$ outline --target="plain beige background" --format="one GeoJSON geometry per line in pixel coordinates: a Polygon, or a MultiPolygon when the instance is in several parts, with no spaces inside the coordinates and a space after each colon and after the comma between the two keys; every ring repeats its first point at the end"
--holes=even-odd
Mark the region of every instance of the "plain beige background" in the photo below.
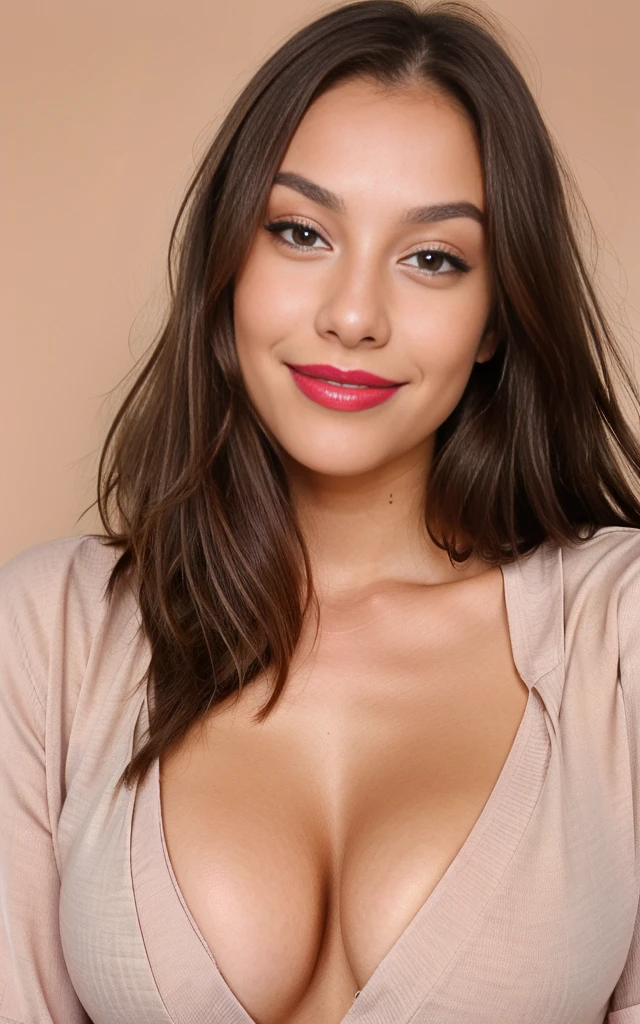
{"type": "MultiPolygon", "coordinates": [[[[0,513],[0,563],[22,549],[49,538],[102,530],[95,509],[75,522],[94,498],[98,451],[122,389],[109,396],[152,340],[164,298],[166,251],[170,229],[195,162],[208,144],[222,115],[257,66],[288,34],[328,7],[316,0],[179,0],[4,0],[0,61],[1,131],[7,148],[2,163],[2,373],[0,377],[0,435],[2,474],[0,513]]],[[[640,65],[637,54],[640,8],[635,0],[494,0],[489,4],[516,45],[516,56],[551,129],[576,176],[600,238],[597,280],[630,357],[640,374],[640,202],[640,65]]]]}

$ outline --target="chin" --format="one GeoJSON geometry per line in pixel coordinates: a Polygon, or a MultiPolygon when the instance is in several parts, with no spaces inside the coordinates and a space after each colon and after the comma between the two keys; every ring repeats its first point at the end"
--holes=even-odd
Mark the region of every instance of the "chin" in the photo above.
{"type": "Polygon", "coordinates": [[[327,477],[355,477],[377,469],[381,465],[379,460],[373,460],[364,453],[359,454],[352,451],[341,456],[339,452],[330,445],[323,445],[323,451],[315,451],[308,448],[303,448],[298,445],[292,446],[285,445],[280,443],[294,463],[310,472],[327,477]]]}

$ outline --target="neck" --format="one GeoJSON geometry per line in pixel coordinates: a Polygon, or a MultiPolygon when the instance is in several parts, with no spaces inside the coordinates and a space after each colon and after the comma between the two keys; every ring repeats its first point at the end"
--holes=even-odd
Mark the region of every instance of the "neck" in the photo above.
{"type": "Polygon", "coordinates": [[[295,462],[288,469],[291,492],[311,559],[316,588],[320,596],[341,598],[350,593],[361,593],[391,584],[407,584],[430,585],[459,579],[464,575],[475,574],[481,567],[465,562],[463,570],[451,566],[447,553],[436,546],[428,535],[424,519],[427,499],[426,484],[430,464],[422,448],[397,460],[355,476],[330,476],[316,473],[295,462]]]}

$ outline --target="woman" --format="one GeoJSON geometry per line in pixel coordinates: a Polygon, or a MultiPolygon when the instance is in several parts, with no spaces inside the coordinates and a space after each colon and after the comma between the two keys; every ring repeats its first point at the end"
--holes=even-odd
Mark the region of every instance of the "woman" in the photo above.
{"type": "Polygon", "coordinates": [[[640,449],[614,394],[612,368],[638,398],[585,270],[566,204],[570,184],[529,91],[493,24],[465,4],[365,0],[332,10],[295,34],[259,70],[234,104],[189,189],[170,245],[171,304],[160,338],[111,426],[100,464],[98,504],[108,537],[71,537],[33,547],[2,567],[2,880],[0,1020],[28,1023],[336,1024],[340,1022],[630,1024],[640,1021],[639,841],[640,607],[640,449]]]}

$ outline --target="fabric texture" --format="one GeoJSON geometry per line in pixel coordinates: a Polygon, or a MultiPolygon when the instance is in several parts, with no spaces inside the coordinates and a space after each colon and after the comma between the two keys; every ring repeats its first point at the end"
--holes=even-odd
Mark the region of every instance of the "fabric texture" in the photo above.
{"type": "MultiPolygon", "coordinates": [[[[498,781],[464,845],[434,890],[356,998],[342,1024],[640,1024],[640,530],[609,526],[575,547],[546,543],[521,561],[502,567],[514,662],[529,691],[525,713],[498,781]]],[[[133,592],[122,590],[110,605],[103,590],[119,552],[88,536],[49,541],[22,552],[0,568],[0,1024],[254,1024],[226,984],[181,895],[168,858],[161,820],[157,761],[142,785],[111,793],[148,723],[147,687],[135,687],[147,670],[149,651],[133,592]]]]}

